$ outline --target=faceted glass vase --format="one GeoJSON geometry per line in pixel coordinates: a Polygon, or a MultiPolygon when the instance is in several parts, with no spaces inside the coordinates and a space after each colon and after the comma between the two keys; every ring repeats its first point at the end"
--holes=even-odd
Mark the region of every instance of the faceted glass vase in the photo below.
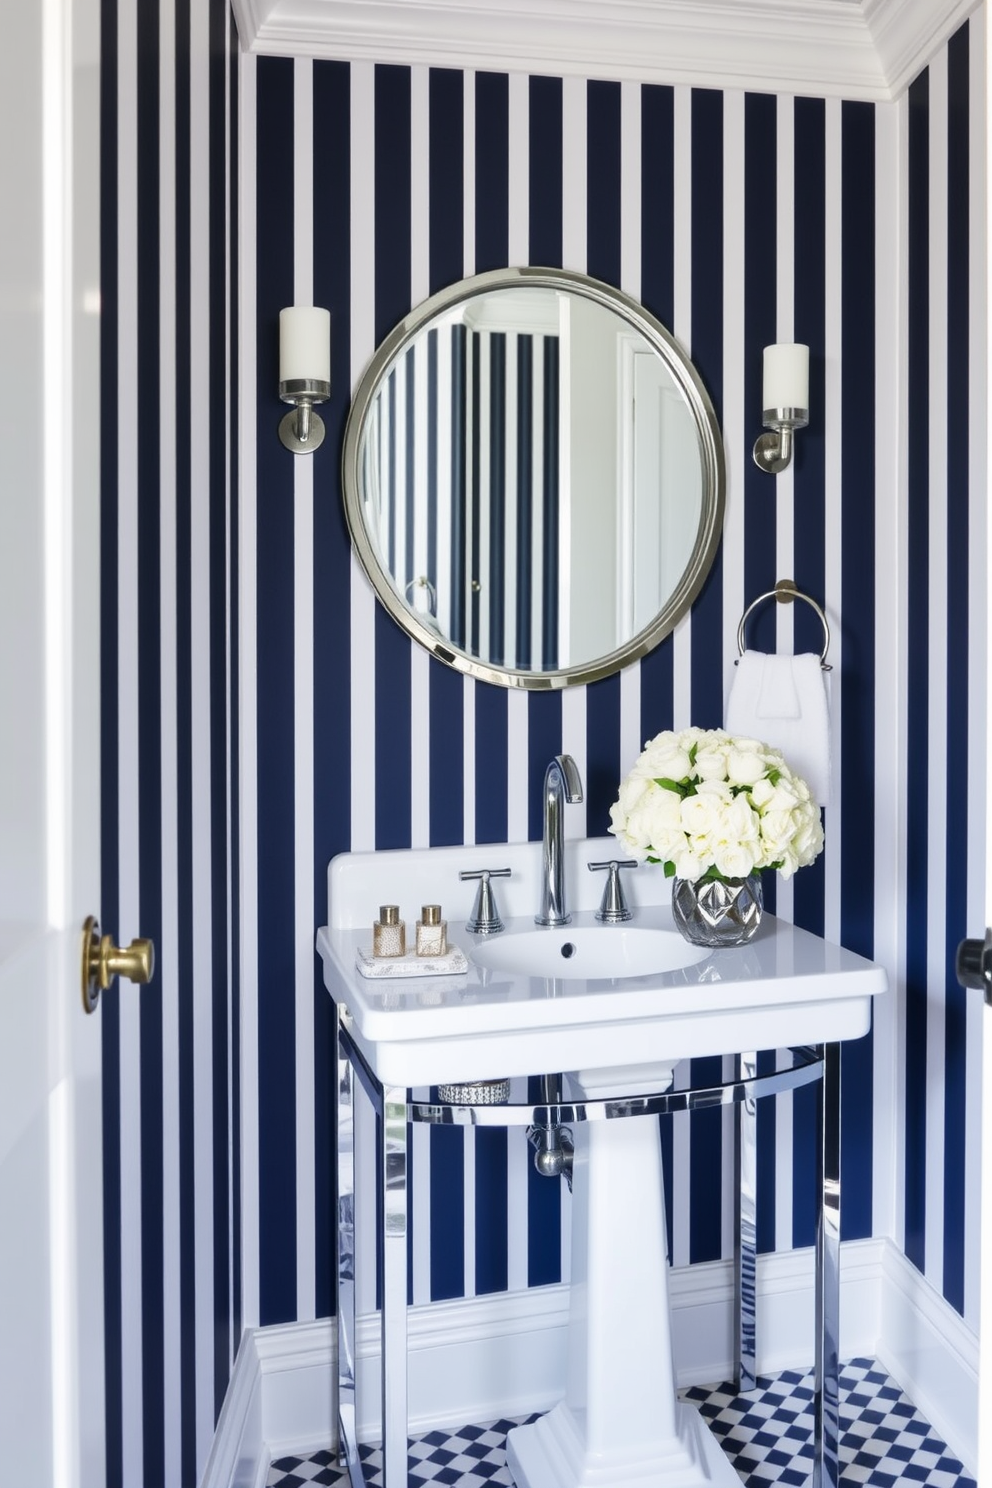
{"type": "Polygon", "coordinates": [[[672,907],[674,921],[685,939],[694,944],[707,947],[724,947],[744,945],[752,939],[760,923],[764,905],[760,874],[751,874],[745,878],[694,881],[677,877],[673,880],[672,907]]]}

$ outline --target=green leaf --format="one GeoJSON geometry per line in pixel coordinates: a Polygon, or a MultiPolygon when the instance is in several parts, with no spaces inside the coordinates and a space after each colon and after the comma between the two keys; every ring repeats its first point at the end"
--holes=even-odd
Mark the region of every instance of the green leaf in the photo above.
{"type": "Polygon", "coordinates": [[[674,792],[678,794],[683,798],[686,796],[688,789],[685,782],[677,782],[668,778],[655,778],[655,783],[660,787],[674,792]]]}
{"type": "Polygon", "coordinates": [[[695,766],[698,749],[698,740],[689,748],[688,755],[691,768],[695,766]]]}
{"type": "Polygon", "coordinates": [[[673,878],[676,874],[676,866],[673,860],[667,860],[664,864],[663,870],[666,878],[673,878]]]}
{"type": "Polygon", "coordinates": [[[781,778],[781,773],[777,768],[772,768],[768,773],[766,777],[773,786],[777,786],[781,778]]]}

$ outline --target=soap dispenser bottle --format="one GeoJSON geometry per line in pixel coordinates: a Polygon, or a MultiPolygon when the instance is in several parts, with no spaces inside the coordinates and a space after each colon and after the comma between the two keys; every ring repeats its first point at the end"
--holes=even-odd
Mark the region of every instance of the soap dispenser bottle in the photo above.
{"type": "Polygon", "coordinates": [[[401,957],[405,955],[406,949],[405,923],[399,918],[399,907],[395,905],[382,905],[380,909],[380,918],[373,923],[373,954],[375,958],[401,957]]]}
{"type": "Polygon", "coordinates": [[[447,949],[446,936],[446,922],[441,917],[441,906],[436,904],[427,904],[422,907],[422,917],[416,923],[416,955],[423,957],[440,957],[446,954],[447,949]]]}

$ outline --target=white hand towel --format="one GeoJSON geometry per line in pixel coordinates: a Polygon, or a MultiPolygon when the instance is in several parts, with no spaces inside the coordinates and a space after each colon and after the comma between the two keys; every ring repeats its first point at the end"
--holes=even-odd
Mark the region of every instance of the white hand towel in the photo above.
{"type": "Polygon", "coordinates": [[[781,751],[789,767],[808,782],[813,797],[822,806],[828,804],[830,769],[830,742],[828,676],[822,669],[819,656],[809,653],[795,656],[773,655],[747,650],[738,662],[725,714],[725,728],[730,734],[755,738],[781,751]]]}

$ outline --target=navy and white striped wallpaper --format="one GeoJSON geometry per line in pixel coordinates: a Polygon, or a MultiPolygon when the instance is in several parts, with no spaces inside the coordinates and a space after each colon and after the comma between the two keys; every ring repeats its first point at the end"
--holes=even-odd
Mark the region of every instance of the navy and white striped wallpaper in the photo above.
{"type": "Polygon", "coordinates": [[[113,987],[102,1000],[107,1488],[194,1485],[206,1458],[241,1334],[238,949],[238,855],[236,647],[237,625],[236,273],[237,44],[227,0],[105,0],[102,9],[101,251],[102,267],[101,414],[102,484],[101,551],[102,921],[126,940],[141,933],[155,941],[157,969],[149,988],[113,987]]]}
{"type": "MultiPolygon", "coordinates": [[[[188,1483],[201,1462],[241,1327],[325,1315],[332,1307],[330,1008],[313,951],[329,857],[344,850],[538,837],[540,780],[553,752],[572,752],[587,784],[585,804],[567,813],[571,833],[602,832],[618,781],[648,736],[665,726],[720,724],[744,605],[785,576],[826,605],[832,625],[834,786],[822,859],[768,894],[775,911],[885,963],[893,980],[870,1037],[844,1049],[844,1236],[890,1234],[973,1327],[977,1321],[977,1039],[949,963],[957,938],[983,920],[984,509],[982,155],[984,12],[976,12],[896,105],[416,67],[242,56],[229,71],[224,3],[197,17],[183,0],[105,0],[104,702],[105,920],[160,938],[159,1003],[109,1000],[105,1009],[110,1483],[188,1483]],[[729,467],[724,545],[691,615],[643,662],[589,687],[529,696],[466,680],[409,643],[377,603],[348,546],[337,470],[350,393],[380,339],[419,299],[466,274],[526,262],[584,270],[642,299],[692,354],[722,419],[729,467]],[[277,310],[310,300],[332,310],[332,385],[324,448],[295,461],[277,442],[277,310]],[[792,470],[773,480],[752,465],[764,344],[795,339],[811,344],[811,417],[792,470]],[[119,583],[141,545],[142,586],[119,583]]],[[[419,1301],[553,1282],[567,1274],[568,1196],[534,1174],[521,1133],[415,1131],[411,1295],[419,1301]]],[[[664,1127],[676,1265],[730,1254],[730,1128],[706,1111],[664,1127]]],[[[803,1093],[761,1112],[761,1247],[811,1243],[812,1111],[803,1093]]],[[[804,613],[768,605],[748,627],[753,647],[820,648],[804,613]]]]}

